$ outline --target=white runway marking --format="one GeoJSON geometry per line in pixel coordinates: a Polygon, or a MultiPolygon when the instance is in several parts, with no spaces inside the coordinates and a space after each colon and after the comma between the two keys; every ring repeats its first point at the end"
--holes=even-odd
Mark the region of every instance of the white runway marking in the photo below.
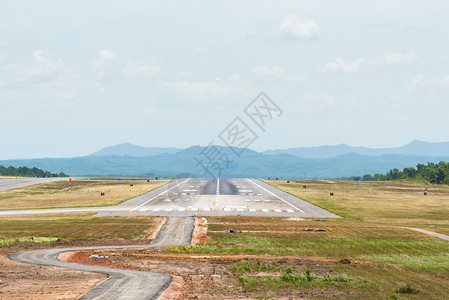
{"type": "Polygon", "coordinates": [[[295,211],[291,209],[288,209],[285,211],[293,213],[294,211],[295,213],[295,211]]]}
{"type": "Polygon", "coordinates": [[[197,211],[200,210],[196,207],[193,207],[189,210],[192,211],[197,211]]]}
{"type": "Polygon", "coordinates": [[[156,208],[152,209],[153,212],[157,212],[161,210],[161,208],[156,208]]]}
{"type": "Polygon", "coordinates": [[[256,212],[257,210],[258,209],[250,208],[249,211],[252,212],[256,212]]]}
{"type": "Polygon", "coordinates": [[[203,209],[203,211],[211,211],[211,208],[207,206],[206,205],[203,209]]]}
{"type": "Polygon", "coordinates": [[[178,211],[185,211],[186,209],[186,207],[182,207],[178,208],[178,211]]]}
{"type": "Polygon", "coordinates": [[[140,208],[149,202],[158,197],[161,195],[162,195],[177,187],[182,184],[188,181],[190,178],[184,181],[180,183],[179,183],[171,188],[162,192],[156,196],[145,202],[130,210],[130,212],[131,212],[140,208]]]}
{"type": "Polygon", "coordinates": [[[274,196],[285,203],[289,205],[297,210],[302,213],[304,213],[304,211],[295,206],[273,193],[256,183],[249,179],[245,179],[248,181],[252,183],[262,189],[274,196]]]}
{"type": "Polygon", "coordinates": [[[149,208],[143,208],[138,211],[144,212],[149,210],[149,208]]]}
{"type": "Polygon", "coordinates": [[[271,210],[267,209],[261,209],[262,212],[269,212],[271,210]]]}
{"type": "Polygon", "coordinates": [[[282,210],[280,209],[274,209],[274,212],[282,212],[282,210]]]}
{"type": "Polygon", "coordinates": [[[243,208],[237,208],[236,211],[241,212],[245,211],[244,210],[243,208]]]}
{"type": "Polygon", "coordinates": [[[219,178],[217,178],[217,185],[216,194],[219,195],[220,194],[219,191],[219,187],[220,181],[219,183],[219,178]]]}
{"type": "Polygon", "coordinates": [[[223,210],[229,212],[233,210],[230,208],[225,207],[224,209],[223,207],[223,210]]]}

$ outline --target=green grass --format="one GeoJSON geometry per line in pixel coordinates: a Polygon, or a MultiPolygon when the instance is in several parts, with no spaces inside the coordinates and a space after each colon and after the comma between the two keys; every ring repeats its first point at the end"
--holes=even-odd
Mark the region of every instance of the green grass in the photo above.
{"type": "Polygon", "coordinates": [[[12,238],[8,238],[3,236],[0,236],[0,246],[10,246],[17,242],[26,243],[44,243],[53,242],[57,240],[58,240],[58,238],[38,237],[27,236],[27,237],[12,238]]]}
{"type": "MultiPolygon", "coordinates": [[[[292,281],[287,281],[284,275],[279,273],[279,263],[265,271],[259,270],[254,259],[243,260],[231,266],[231,270],[235,275],[237,284],[247,293],[272,292],[281,289],[295,290],[308,289],[336,289],[346,293],[342,298],[357,299],[387,299],[394,293],[401,299],[406,295],[421,299],[449,299],[449,252],[449,243],[445,241],[410,230],[379,225],[354,220],[336,219],[324,221],[311,220],[301,221],[290,221],[279,218],[256,217],[250,218],[228,217],[208,217],[209,229],[206,245],[190,246],[169,246],[167,252],[198,254],[235,254],[264,255],[270,260],[270,256],[288,256],[292,262],[310,259],[325,258],[335,260],[313,264],[320,266],[310,270],[316,280],[306,281],[304,270],[294,269],[292,281]],[[415,295],[398,293],[399,288],[408,283],[421,291],[415,295]],[[307,232],[307,228],[325,228],[326,232],[307,232]],[[242,233],[224,233],[229,228],[242,230],[242,233]],[[348,265],[336,262],[345,258],[353,262],[348,265]],[[336,277],[329,278],[325,275],[342,277],[338,281],[336,277]],[[266,272],[265,276],[259,276],[257,272],[266,272]]],[[[264,261],[266,266],[272,266],[271,261],[264,261]]]]}
{"type": "Polygon", "coordinates": [[[69,240],[97,239],[106,238],[131,239],[146,234],[155,224],[154,220],[150,217],[95,217],[94,214],[65,214],[63,215],[51,215],[18,217],[10,217],[0,218],[0,234],[5,240],[12,239],[17,239],[30,237],[57,238],[69,240]]]}

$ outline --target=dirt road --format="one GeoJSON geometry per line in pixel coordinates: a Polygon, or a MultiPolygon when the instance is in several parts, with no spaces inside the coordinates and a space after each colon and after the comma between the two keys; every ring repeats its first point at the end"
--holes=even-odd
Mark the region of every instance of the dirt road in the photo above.
{"type": "Polygon", "coordinates": [[[149,272],[93,266],[64,262],[58,259],[59,255],[66,252],[70,252],[90,250],[119,249],[148,248],[165,247],[171,244],[177,245],[190,244],[192,234],[194,227],[194,221],[193,217],[170,217],[162,228],[154,242],[150,245],[142,246],[143,245],[134,246],[80,247],[57,249],[49,249],[19,252],[9,255],[9,259],[25,263],[70,269],[108,274],[110,277],[101,283],[95,288],[83,295],[80,299],[155,299],[171,283],[172,279],[171,275],[161,273],[149,272]]]}

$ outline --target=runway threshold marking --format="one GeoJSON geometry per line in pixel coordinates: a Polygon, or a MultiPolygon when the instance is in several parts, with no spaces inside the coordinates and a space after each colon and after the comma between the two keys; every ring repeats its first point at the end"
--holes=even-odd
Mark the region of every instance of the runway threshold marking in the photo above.
{"type": "Polygon", "coordinates": [[[164,191],[160,193],[156,196],[150,199],[134,208],[128,211],[132,212],[140,208],[156,198],[179,186],[188,181],[191,178],[189,178],[184,181],[180,183],[179,183],[171,188],[164,191]]]}
{"type": "Polygon", "coordinates": [[[297,207],[286,201],[280,197],[263,187],[258,184],[247,178],[245,179],[250,182],[260,188],[264,190],[270,194],[274,196],[285,203],[299,211],[299,212],[304,213],[306,213],[305,212],[297,207]]]}

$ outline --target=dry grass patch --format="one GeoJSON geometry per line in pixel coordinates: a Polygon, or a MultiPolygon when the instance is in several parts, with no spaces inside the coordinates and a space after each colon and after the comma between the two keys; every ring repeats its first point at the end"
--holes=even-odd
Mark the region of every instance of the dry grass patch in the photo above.
{"type": "Polygon", "coordinates": [[[368,223],[383,225],[418,226],[425,228],[444,228],[449,231],[449,187],[445,185],[430,185],[428,197],[423,195],[425,184],[401,182],[364,182],[312,180],[291,181],[288,183],[284,180],[264,180],[265,182],[289,193],[341,216],[348,220],[361,221],[368,223]],[[329,195],[334,192],[334,196],[329,195]]]}
{"type": "Polygon", "coordinates": [[[169,182],[167,181],[152,181],[148,182],[145,180],[74,180],[72,183],[72,190],[70,194],[69,189],[69,184],[65,181],[61,181],[41,184],[0,192],[0,210],[43,208],[68,207],[95,206],[102,206],[115,205],[150,191],[169,182]],[[106,193],[102,197],[101,193],[106,193]]]}
{"type": "Polygon", "coordinates": [[[27,237],[34,237],[57,238],[69,240],[101,239],[106,238],[129,239],[145,236],[156,224],[153,217],[134,216],[132,217],[97,217],[92,213],[87,214],[42,215],[33,216],[15,217],[8,217],[0,218],[0,246],[1,240],[8,241],[15,239],[21,241],[27,237]]]}

